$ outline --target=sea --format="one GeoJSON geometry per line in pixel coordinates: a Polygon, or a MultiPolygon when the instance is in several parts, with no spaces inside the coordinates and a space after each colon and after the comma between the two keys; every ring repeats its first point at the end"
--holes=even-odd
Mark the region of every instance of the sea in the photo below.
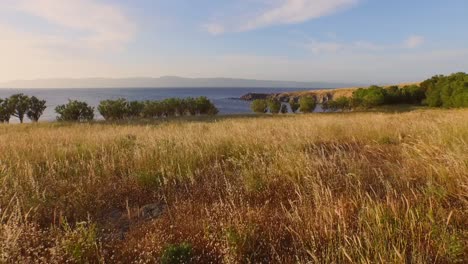
{"type": "MultiPolygon", "coordinates": [[[[314,89],[282,88],[84,88],[56,89],[0,89],[0,98],[5,98],[17,93],[23,93],[30,96],[35,96],[47,102],[47,107],[40,121],[56,121],[55,107],[59,105],[67,103],[69,99],[83,101],[96,108],[101,100],[124,98],[131,101],[158,100],[169,98],[181,98],[205,96],[211,100],[219,110],[219,114],[224,115],[251,114],[250,106],[250,102],[237,99],[246,93],[276,93],[307,90],[312,90],[314,89]]],[[[95,113],[96,119],[103,119],[95,108],[95,113]]],[[[11,123],[17,123],[18,119],[12,116],[11,123]]]]}

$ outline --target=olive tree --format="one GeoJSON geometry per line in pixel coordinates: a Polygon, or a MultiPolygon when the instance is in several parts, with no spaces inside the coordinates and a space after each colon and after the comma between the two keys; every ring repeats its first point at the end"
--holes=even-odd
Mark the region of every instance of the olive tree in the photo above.
{"type": "Polygon", "coordinates": [[[257,99],[252,101],[251,106],[252,111],[256,113],[265,113],[268,106],[267,103],[267,101],[262,99],[257,99]]]}
{"type": "Polygon", "coordinates": [[[29,110],[27,111],[27,115],[29,119],[33,122],[38,122],[39,119],[42,115],[45,109],[47,108],[45,100],[39,100],[37,97],[33,96],[30,99],[29,110]]]}
{"type": "Polygon", "coordinates": [[[81,122],[86,121],[90,121],[94,119],[94,108],[90,106],[85,102],[82,102],[74,100],[70,100],[67,104],[56,106],[55,110],[58,115],[57,118],[58,121],[76,121],[81,122]]]}
{"type": "Polygon", "coordinates": [[[1,99],[0,97],[0,123],[9,123],[10,118],[13,113],[13,109],[11,104],[10,103],[8,98],[4,99],[1,99]]]}
{"type": "Polygon", "coordinates": [[[302,113],[310,113],[314,111],[316,107],[316,101],[314,97],[308,96],[304,96],[299,99],[299,108],[302,113]]]}
{"type": "Polygon", "coordinates": [[[268,107],[270,111],[270,113],[275,114],[279,113],[281,109],[281,102],[278,102],[280,101],[274,99],[270,99],[269,101],[268,99],[268,107]]]}
{"type": "Polygon", "coordinates": [[[12,115],[16,117],[20,120],[20,123],[23,123],[24,117],[27,113],[29,110],[30,104],[30,100],[31,100],[28,96],[21,93],[20,94],[16,94],[12,95],[9,99],[9,103],[12,107],[13,111],[12,115]]]}

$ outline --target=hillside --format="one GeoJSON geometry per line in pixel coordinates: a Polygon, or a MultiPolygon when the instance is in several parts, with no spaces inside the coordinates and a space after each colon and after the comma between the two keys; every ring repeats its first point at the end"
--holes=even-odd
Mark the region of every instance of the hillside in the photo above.
{"type": "Polygon", "coordinates": [[[455,110],[422,110],[400,114],[360,113],[235,117],[180,118],[142,123],[47,123],[0,126],[0,263],[201,263],[463,263],[468,260],[466,240],[468,221],[467,185],[468,173],[468,109],[455,110]]]}

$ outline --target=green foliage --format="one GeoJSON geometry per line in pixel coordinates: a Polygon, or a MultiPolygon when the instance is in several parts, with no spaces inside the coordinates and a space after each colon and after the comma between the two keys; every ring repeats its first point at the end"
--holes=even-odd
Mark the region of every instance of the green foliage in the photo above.
{"type": "Polygon", "coordinates": [[[426,89],[426,104],[432,107],[440,107],[453,108],[468,107],[468,74],[464,73],[456,73],[449,76],[445,76],[441,75],[435,76],[425,81],[420,85],[426,89]]]}
{"type": "Polygon", "coordinates": [[[351,101],[349,98],[345,97],[340,97],[334,100],[331,100],[326,103],[323,108],[327,110],[329,109],[333,111],[339,111],[337,110],[343,111],[352,109],[351,108],[351,101]]]}
{"type": "Polygon", "coordinates": [[[316,107],[316,101],[314,97],[310,97],[306,96],[307,97],[301,97],[299,100],[299,108],[302,113],[310,113],[314,111],[316,107]]]}
{"type": "Polygon", "coordinates": [[[217,108],[214,105],[207,97],[201,96],[196,99],[196,108],[200,115],[215,115],[219,112],[217,108]]]}
{"type": "Polygon", "coordinates": [[[1,99],[0,97],[0,123],[9,123],[10,118],[14,111],[12,104],[11,105],[8,98],[4,99],[1,99]]]}
{"type": "Polygon", "coordinates": [[[12,115],[16,117],[20,120],[20,123],[23,123],[24,117],[27,113],[29,109],[30,102],[30,98],[26,95],[25,95],[21,93],[20,94],[16,94],[11,96],[9,99],[9,103],[13,111],[12,115]]]}
{"type": "Polygon", "coordinates": [[[148,101],[144,102],[144,107],[142,111],[142,113],[143,117],[148,118],[156,118],[160,117],[164,114],[165,110],[164,104],[162,102],[158,101],[148,101]]]}
{"type": "Polygon", "coordinates": [[[180,244],[176,244],[168,245],[163,251],[161,258],[161,263],[164,264],[186,264],[191,262],[192,256],[192,245],[188,243],[184,243],[180,244]]]}
{"type": "Polygon", "coordinates": [[[256,113],[265,113],[267,109],[268,105],[266,100],[261,99],[257,99],[252,101],[251,106],[252,111],[256,113]]]}
{"type": "Polygon", "coordinates": [[[63,226],[65,234],[62,238],[61,243],[61,247],[65,254],[78,263],[93,263],[99,260],[99,253],[97,239],[97,232],[95,224],[89,224],[85,222],[76,224],[78,225],[74,228],[73,228],[65,222],[63,226]]]}
{"type": "Polygon", "coordinates": [[[86,102],[82,102],[75,100],[69,100],[68,104],[56,106],[55,110],[58,115],[57,120],[60,121],[77,121],[81,122],[86,121],[90,121],[94,119],[94,108],[89,106],[86,102]]]}
{"type": "Polygon", "coordinates": [[[292,112],[294,113],[298,111],[300,106],[300,105],[296,99],[292,98],[289,101],[289,103],[291,107],[292,112]]]}
{"type": "Polygon", "coordinates": [[[34,122],[38,122],[39,119],[42,115],[45,109],[47,108],[45,100],[39,100],[37,97],[33,96],[30,99],[29,110],[27,111],[27,115],[30,120],[34,122]]]}
{"type": "Polygon", "coordinates": [[[145,105],[143,102],[135,101],[129,101],[127,105],[126,114],[128,118],[138,118],[142,116],[143,108],[144,110],[145,105]]]}
{"type": "Polygon", "coordinates": [[[271,99],[267,101],[268,106],[270,113],[275,114],[279,113],[281,108],[281,102],[278,102],[280,101],[273,99],[271,99]]]}
{"type": "Polygon", "coordinates": [[[128,103],[126,99],[120,98],[122,99],[113,100],[109,100],[101,101],[98,107],[98,110],[103,117],[107,120],[120,120],[126,117],[127,115],[128,103]]]}

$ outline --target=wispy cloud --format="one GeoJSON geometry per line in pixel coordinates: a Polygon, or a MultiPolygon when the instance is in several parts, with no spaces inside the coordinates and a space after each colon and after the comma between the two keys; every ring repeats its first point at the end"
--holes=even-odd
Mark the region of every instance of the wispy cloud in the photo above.
{"type": "Polygon", "coordinates": [[[405,46],[408,48],[416,48],[424,44],[425,40],[424,36],[414,35],[405,40],[405,46]]]}
{"type": "Polygon", "coordinates": [[[265,4],[262,10],[260,10],[254,14],[245,18],[239,15],[233,14],[232,16],[242,17],[240,20],[233,23],[229,23],[226,21],[218,21],[210,23],[210,27],[205,27],[209,33],[219,34],[228,31],[233,31],[237,32],[248,31],[271,26],[285,24],[293,24],[302,23],[314,19],[333,14],[337,12],[351,7],[359,2],[361,0],[279,0],[275,1],[269,1],[270,5],[265,4]],[[223,27],[222,31],[212,29],[219,29],[223,27]]]}
{"type": "Polygon", "coordinates": [[[72,34],[67,34],[67,39],[63,36],[56,36],[56,38],[62,42],[57,44],[64,44],[68,39],[70,45],[74,45],[78,44],[82,47],[97,49],[121,49],[131,40],[135,32],[135,27],[131,20],[124,14],[123,10],[114,4],[104,3],[102,1],[94,0],[18,0],[12,6],[21,13],[42,19],[55,26],[71,31],[72,34]]]}

